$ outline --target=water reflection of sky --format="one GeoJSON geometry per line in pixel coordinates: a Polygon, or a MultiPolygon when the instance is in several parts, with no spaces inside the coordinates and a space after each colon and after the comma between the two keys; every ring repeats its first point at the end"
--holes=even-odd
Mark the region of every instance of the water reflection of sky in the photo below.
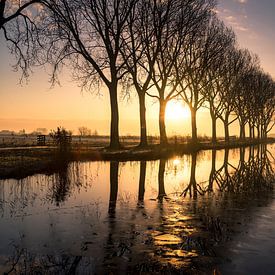
{"type": "MultiPolygon", "coordinates": [[[[219,242],[222,234],[222,225],[218,217],[224,215],[224,209],[229,210],[225,220],[230,219],[241,209],[248,211],[249,207],[243,205],[243,199],[236,203],[228,197],[221,195],[220,191],[233,193],[238,190],[252,191],[242,181],[242,189],[231,182],[244,174],[248,177],[252,171],[249,167],[259,159],[259,150],[235,150],[206,151],[195,155],[185,155],[167,160],[140,162],[91,162],[71,163],[57,174],[51,175],[35,175],[19,181],[11,180],[0,181],[0,263],[14,252],[14,245],[23,247],[35,254],[66,253],[72,255],[82,255],[89,256],[97,267],[105,258],[108,265],[114,261],[120,267],[124,257],[129,260],[133,254],[138,260],[138,254],[148,253],[153,259],[165,264],[189,266],[194,264],[195,259],[201,258],[206,253],[201,242],[206,231],[211,231],[214,235],[214,243],[219,242]],[[228,181],[228,185],[223,185],[221,177],[228,181]],[[111,252],[121,256],[113,258],[111,252]],[[217,197],[213,197],[213,190],[217,197]]],[[[269,146],[269,158],[274,168],[274,146],[269,146]]],[[[271,199],[263,196],[264,202],[271,199]]],[[[256,165],[262,165],[259,160],[256,165]]]]}

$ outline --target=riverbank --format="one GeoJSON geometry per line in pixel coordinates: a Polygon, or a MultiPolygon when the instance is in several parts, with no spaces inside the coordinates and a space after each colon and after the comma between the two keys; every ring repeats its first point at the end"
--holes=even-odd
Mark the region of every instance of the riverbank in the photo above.
{"type": "Polygon", "coordinates": [[[119,161],[128,161],[153,160],[183,155],[184,154],[190,154],[204,150],[216,150],[238,148],[261,144],[268,144],[275,143],[275,138],[269,138],[264,140],[240,140],[232,141],[229,143],[223,142],[219,142],[215,144],[207,142],[194,144],[190,143],[180,144],[173,144],[165,146],[157,145],[150,145],[144,148],[140,147],[126,146],[124,148],[117,150],[112,150],[102,147],[93,147],[89,148],[80,146],[73,147],[70,153],[66,154],[65,158],[61,158],[55,147],[46,147],[41,146],[37,147],[20,147],[0,148],[0,179],[13,178],[23,178],[38,173],[52,173],[59,169],[63,165],[71,161],[110,161],[114,160],[119,161]]]}

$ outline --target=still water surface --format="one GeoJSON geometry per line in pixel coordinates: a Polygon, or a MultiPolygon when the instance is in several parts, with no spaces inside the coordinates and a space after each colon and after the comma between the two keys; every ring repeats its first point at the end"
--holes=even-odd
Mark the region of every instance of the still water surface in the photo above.
{"type": "Polygon", "coordinates": [[[216,270],[226,274],[275,274],[275,194],[273,190],[275,165],[274,160],[275,144],[253,148],[213,151],[205,151],[198,154],[186,155],[165,160],[133,162],[74,162],[63,166],[57,174],[45,175],[39,174],[20,180],[11,179],[0,181],[0,273],[10,271],[14,273],[25,272],[93,274],[93,273],[154,272],[158,270],[183,271],[193,274],[202,272],[211,273],[216,270]]]}

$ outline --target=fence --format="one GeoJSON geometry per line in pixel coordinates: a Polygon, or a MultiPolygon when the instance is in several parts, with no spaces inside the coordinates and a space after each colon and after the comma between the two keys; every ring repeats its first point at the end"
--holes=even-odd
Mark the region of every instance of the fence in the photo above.
{"type": "Polygon", "coordinates": [[[45,146],[46,144],[46,136],[44,135],[38,135],[37,138],[37,145],[41,146],[45,146]]]}

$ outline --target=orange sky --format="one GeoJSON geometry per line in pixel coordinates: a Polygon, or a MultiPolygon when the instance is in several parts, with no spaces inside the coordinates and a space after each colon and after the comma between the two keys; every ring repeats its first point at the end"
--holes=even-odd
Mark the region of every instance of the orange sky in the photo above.
{"type": "MultiPolygon", "coordinates": [[[[48,80],[48,75],[43,69],[35,70],[28,83],[21,86],[18,84],[20,74],[12,71],[13,60],[6,47],[4,38],[0,34],[0,58],[1,62],[0,69],[0,130],[9,129],[17,131],[24,128],[28,132],[42,127],[53,129],[60,125],[72,130],[76,133],[79,126],[86,126],[103,134],[108,134],[110,113],[108,95],[103,88],[101,92],[102,96],[98,96],[94,94],[81,91],[77,84],[71,81],[69,73],[63,72],[60,78],[62,86],[51,89],[48,80]]],[[[220,16],[235,29],[241,46],[247,47],[260,55],[264,69],[275,76],[275,53],[273,49],[275,37],[272,27],[275,27],[275,21],[269,18],[268,3],[274,7],[271,0],[263,0],[267,6],[258,5],[259,12],[263,17],[261,21],[255,20],[255,11],[257,3],[253,0],[242,1],[238,0],[222,0],[218,11],[220,16]]],[[[130,102],[120,100],[120,128],[121,134],[138,134],[139,130],[137,98],[134,94],[130,102]]],[[[191,133],[189,119],[183,118],[178,120],[168,119],[167,124],[168,135],[181,134],[185,135],[191,133]]],[[[154,135],[158,133],[158,105],[148,98],[147,107],[148,133],[154,135]]],[[[207,110],[203,110],[198,117],[198,130],[201,135],[211,135],[211,124],[207,110]]],[[[231,134],[238,134],[238,127],[231,127],[231,134]]],[[[223,135],[222,127],[218,127],[218,135],[223,135]]]]}

